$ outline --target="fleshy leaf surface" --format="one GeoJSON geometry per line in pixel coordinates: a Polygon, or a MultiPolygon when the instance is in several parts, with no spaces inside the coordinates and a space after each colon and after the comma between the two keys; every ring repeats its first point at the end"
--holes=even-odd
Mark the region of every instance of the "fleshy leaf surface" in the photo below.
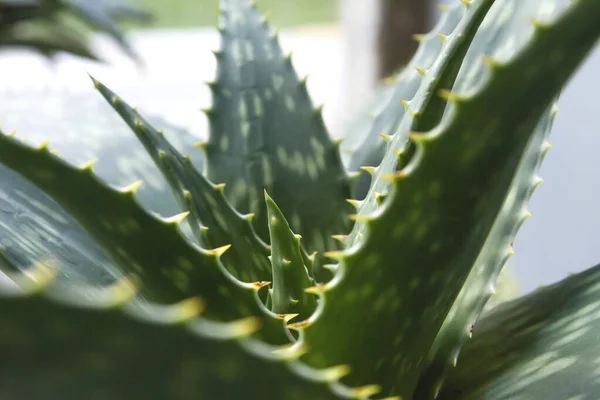
{"type": "Polygon", "coordinates": [[[94,1],[80,0],[60,0],[54,1],[38,0],[28,1],[3,1],[0,5],[0,13],[2,17],[0,24],[0,46],[23,46],[37,50],[46,55],[52,55],[62,51],[93,59],[98,59],[82,38],[86,37],[78,31],[72,30],[60,20],[61,12],[66,12],[79,18],[89,25],[109,35],[130,56],[139,61],[138,56],[130,45],[117,25],[118,21],[127,20],[136,22],[147,23],[153,18],[151,14],[136,7],[127,4],[126,0],[98,0],[94,1]],[[23,26],[24,23],[43,23],[35,27],[23,26]]]}
{"type": "Polygon", "coordinates": [[[442,47],[442,37],[450,35],[458,25],[465,13],[465,6],[457,2],[442,13],[438,22],[432,31],[420,38],[420,43],[414,56],[407,65],[396,75],[382,82],[378,88],[372,101],[356,120],[349,125],[342,144],[342,156],[347,169],[351,171],[360,171],[361,175],[356,181],[353,192],[353,199],[364,199],[369,189],[371,180],[370,175],[365,171],[359,169],[364,166],[376,166],[380,164],[385,154],[387,142],[380,134],[390,135],[394,133],[407,110],[401,101],[407,101],[414,97],[422,81],[422,76],[415,68],[429,69],[440,55],[442,47]]]}
{"type": "MultiPolygon", "coordinates": [[[[426,361],[424,357],[469,274],[509,190],[523,154],[539,120],[563,86],[596,43],[600,33],[596,20],[600,14],[600,3],[592,0],[580,0],[569,7],[555,22],[534,24],[534,33],[524,46],[501,63],[491,60],[485,64],[487,70],[483,81],[470,81],[469,90],[443,96],[450,100],[442,122],[429,132],[414,133],[409,136],[416,148],[415,155],[404,169],[383,176],[392,182],[391,189],[382,206],[376,212],[356,217],[366,225],[365,237],[352,248],[332,255],[340,258],[340,266],[334,279],[322,288],[320,307],[315,316],[294,326],[302,331],[310,352],[301,359],[313,368],[325,368],[343,364],[350,365],[351,373],[341,379],[341,383],[354,388],[374,384],[378,396],[401,396],[410,399],[426,361]],[[520,93],[536,93],[535,100],[520,93]],[[356,312],[368,306],[369,312],[356,312]]],[[[469,8],[484,4],[472,1],[469,8]]]]}
{"type": "Polygon", "coordinates": [[[82,398],[124,400],[144,398],[187,400],[203,398],[236,399],[240,398],[261,399],[265,397],[263,387],[273,390],[277,399],[288,400],[314,399],[323,400],[336,399],[324,386],[309,382],[291,373],[284,365],[254,357],[243,351],[232,341],[207,340],[196,332],[197,325],[202,323],[195,314],[200,305],[192,300],[169,306],[144,303],[142,308],[127,297],[133,293],[121,283],[122,287],[98,289],[93,287],[58,285],[52,282],[41,294],[33,293],[16,295],[14,287],[5,288],[0,285],[0,359],[0,398],[8,399],[78,400],[82,398]]]}
{"type": "Polygon", "coordinates": [[[304,291],[315,283],[309,275],[302,252],[300,241],[301,237],[293,233],[285,217],[272,198],[265,191],[265,199],[268,209],[269,227],[271,247],[271,254],[270,259],[273,271],[272,311],[279,314],[297,314],[298,318],[306,319],[316,310],[316,297],[312,294],[304,291]]]}
{"type": "Polygon", "coordinates": [[[266,23],[249,0],[221,0],[221,48],[216,54],[218,65],[216,81],[210,84],[213,96],[213,107],[208,112],[210,135],[205,147],[207,163],[207,176],[212,182],[226,183],[225,195],[240,212],[256,214],[255,225],[258,235],[266,241],[269,237],[263,192],[264,188],[273,196],[295,232],[303,236],[306,249],[310,252],[337,249],[341,245],[329,236],[349,233],[351,226],[348,216],[353,210],[345,200],[350,197],[350,183],[340,159],[338,144],[329,137],[319,109],[313,107],[304,81],[299,81],[289,58],[283,56],[277,37],[271,33],[266,23]]]}
{"type": "Polygon", "coordinates": [[[600,343],[597,338],[600,327],[600,264],[586,271],[573,275],[554,285],[538,289],[526,296],[499,306],[481,319],[474,331],[472,340],[468,341],[459,357],[457,367],[450,371],[440,394],[439,400],[472,399],[583,399],[593,399],[600,395],[600,370],[597,365],[600,355],[600,343]]]}
{"type": "MultiPolygon", "coordinates": [[[[15,92],[7,91],[0,92],[0,113],[4,127],[21,129],[16,135],[38,145],[47,137],[51,140],[53,150],[70,163],[80,164],[96,156],[99,160],[94,166],[95,173],[103,180],[114,186],[125,186],[137,180],[143,180],[144,184],[136,192],[137,198],[142,205],[152,211],[165,215],[172,215],[183,211],[178,205],[156,166],[127,126],[99,96],[92,96],[68,90],[21,90],[15,92]],[[30,109],[36,109],[36,119],[30,116],[30,109]]],[[[115,272],[111,260],[70,214],[43,192],[12,170],[0,164],[0,238],[2,246],[12,259],[18,269],[26,269],[43,257],[51,253],[62,265],[58,279],[78,280],[84,283],[96,285],[109,284],[121,275],[115,272]]],[[[149,118],[152,123],[167,129],[166,137],[181,151],[186,152],[193,149],[196,139],[187,132],[153,116],[149,118]]],[[[202,166],[202,154],[192,154],[192,161],[197,169],[202,166]]]]}
{"type": "Polygon", "coordinates": [[[230,206],[223,194],[224,188],[208,181],[194,166],[188,156],[182,156],[170,142],[137,112],[100,82],[92,78],[97,89],[119,114],[130,127],[152,158],[169,184],[182,209],[190,211],[190,225],[199,243],[215,248],[229,245],[233,246],[222,258],[224,265],[241,281],[265,281],[271,279],[271,268],[267,258],[270,252],[265,243],[260,240],[252,228],[250,216],[243,216],[230,206]]]}
{"type": "MultiPolygon", "coordinates": [[[[543,158],[550,147],[548,140],[557,108],[554,103],[544,114],[537,125],[521,161],[503,205],[492,228],[467,280],[438,335],[429,356],[432,361],[422,382],[422,390],[429,392],[427,396],[434,396],[445,369],[454,365],[462,344],[468,339],[479,315],[490,297],[495,291],[495,282],[504,264],[513,253],[512,243],[521,225],[530,215],[527,209],[527,204],[534,190],[542,181],[538,174],[543,158]]],[[[538,16],[546,19],[554,17],[561,9],[558,4],[510,1],[502,1],[496,3],[491,9],[465,58],[465,65],[473,65],[460,71],[454,90],[458,92],[469,89],[469,85],[484,78],[486,67],[476,61],[486,55],[498,60],[508,57],[510,52],[526,43],[533,35],[533,27],[529,21],[517,16],[538,16]]]]}
{"type": "Polygon", "coordinates": [[[136,202],[134,187],[118,190],[108,187],[93,174],[90,163],[76,169],[50,152],[45,144],[36,150],[9,136],[2,134],[0,138],[0,162],[18,172],[48,194],[77,220],[86,231],[103,249],[122,272],[139,276],[144,286],[141,295],[147,299],[159,302],[181,301],[191,296],[199,296],[206,305],[204,316],[216,323],[231,324],[233,330],[241,330],[240,336],[246,336],[260,329],[259,336],[276,345],[289,343],[289,337],[282,320],[265,308],[258,298],[258,292],[267,282],[244,283],[233,277],[223,266],[219,258],[227,248],[205,250],[185,239],[178,226],[183,214],[167,220],[151,214],[136,202]]]}

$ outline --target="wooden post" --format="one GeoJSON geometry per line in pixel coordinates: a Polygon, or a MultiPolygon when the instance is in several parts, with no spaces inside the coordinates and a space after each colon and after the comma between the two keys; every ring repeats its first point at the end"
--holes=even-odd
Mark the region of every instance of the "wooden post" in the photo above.
{"type": "Polygon", "coordinates": [[[377,77],[381,79],[391,75],[408,62],[416,50],[417,42],[412,38],[413,34],[426,32],[430,23],[429,19],[431,6],[429,1],[423,0],[379,0],[379,7],[380,17],[378,22],[377,53],[378,64],[377,69],[377,77]]]}

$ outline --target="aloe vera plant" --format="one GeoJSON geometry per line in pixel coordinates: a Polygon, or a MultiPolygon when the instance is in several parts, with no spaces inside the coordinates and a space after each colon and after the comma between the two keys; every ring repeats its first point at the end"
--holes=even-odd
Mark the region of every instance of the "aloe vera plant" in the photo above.
{"type": "MultiPolygon", "coordinates": [[[[211,127],[201,167],[193,163],[186,145],[173,145],[172,139],[95,78],[91,79],[101,95],[130,128],[156,168],[138,174],[154,180],[159,170],[165,186],[157,185],[154,195],[172,196],[182,214],[159,215],[160,207],[136,195],[140,182],[116,188],[117,177],[97,177],[93,161],[76,166],[57,155],[46,140],[35,147],[10,134],[0,135],[2,187],[0,222],[2,247],[0,266],[10,279],[0,282],[0,394],[1,398],[314,399],[589,399],[598,397],[599,266],[484,312],[499,273],[512,252],[512,240],[528,214],[527,201],[540,181],[537,174],[546,151],[560,91],[599,39],[600,2],[593,0],[562,1],[464,0],[450,7],[435,31],[422,37],[420,50],[412,64],[383,89],[370,119],[350,139],[350,164],[369,159],[370,187],[361,195],[353,186],[358,172],[343,166],[339,141],[330,140],[318,109],[312,106],[306,87],[254,5],[245,0],[222,0],[217,78],[210,84],[214,106],[206,111],[211,127]]],[[[120,140],[106,128],[106,143],[120,140]]]]}
{"type": "Polygon", "coordinates": [[[0,0],[0,47],[23,47],[35,50],[45,55],[51,56],[59,52],[64,52],[95,60],[100,59],[89,47],[84,35],[79,30],[75,29],[62,18],[65,14],[107,34],[129,55],[137,59],[137,56],[116,25],[116,20],[129,20],[139,22],[147,22],[152,18],[149,13],[128,5],[121,0],[0,0]]]}

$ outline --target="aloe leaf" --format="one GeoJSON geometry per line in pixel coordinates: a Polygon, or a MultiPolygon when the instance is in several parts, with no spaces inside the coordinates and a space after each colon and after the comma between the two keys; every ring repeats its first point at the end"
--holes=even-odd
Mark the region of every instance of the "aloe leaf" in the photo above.
{"type": "MultiPolygon", "coordinates": [[[[135,194],[142,205],[152,211],[165,215],[172,215],[183,211],[177,204],[159,171],[131,131],[103,100],[74,92],[46,90],[42,92],[20,90],[15,93],[8,91],[0,94],[0,113],[3,125],[9,128],[17,126],[23,129],[16,134],[22,138],[26,137],[30,143],[40,144],[48,134],[54,149],[69,163],[79,164],[95,156],[101,159],[94,167],[96,175],[113,185],[124,186],[139,179],[145,181],[135,194]],[[30,118],[30,109],[37,109],[36,118],[30,118]]],[[[12,259],[17,269],[26,270],[42,257],[51,254],[59,261],[62,267],[57,279],[94,285],[103,285],[112,283],[122,275],[115,270],[111,260],[70,214],[43,192],[13,171],[0,164],[0,244],[12,259]]],[[[185,131],[153,116],[151,122],[167,129],[165,135],[181,152],[192,149],[196,139],[185,131]]],[[[201,166],[202,158],[197,154],[192,154],[194,166],[201,166]]]]}
{"type": "Polygon", "coordinates": [[[223,194],[224,187],[220,185],[215,186],[196,170],[187,156],[182,156],[159,131],[155,130],[141,115],[97,80],[92,78],[95,86],[102,95],[120,115],[133,131],[161,171],[182,208],[191,210],[192,229],[200,243],[213,247],[231,245],[233,249],[223,256],[223,262],[235,276],[243,281],[271,280],[271,268],[267,258],[270,252],[266,245],[256,235],[251,224],[252,215],[243,216],[230,206],[223,194]]]}
{"type": "Polygon", "coordinates": [[[52,57],[58,53],[63,52],[96,61],[100,60],[91,50],[85,41],[82,41],[81,33],[77,31],[64,26],[57,25],[46,28],[42,35],[40,32],[12,31],[0,34],[0,47],[5,48],[15,47],[32,49],[47,57],[52,57]]]}
{"type": "Polygon", "coordinates": [[[65,51],[69,53],[97,60],[96,56],[88,47],[84,37],[71,30],[58,18],[61,11],[66,11],[80,18],[86,23],[110,35],[129,56],[140,62],[139,58],[116,25],[117,20],[127,20],[144,23],[148,22],[153,18],[151,14],[126,4],[123,0],[100,0],[96,1],[76,0],[65,0],[49,1],[4,1],[0,6],[0,12],[2,16],[0,23],[0,46],[26,46],[47,55],[52,55],[60,51],[65,51]],[[51,30],[45,34],[34,34],[30,27],[25,27],[23,23],[43,23],[51,30]]]}
{"type": "MultiPolygon", "coordinates": [[[[455,4],[444,11],[435,27],[427,34],[417,37],[420,42],[416,53],[407,65],[396,75],[384,81],[377,90],[372,101],[360,115],[358,119],[350,124],[344,137],[342,156],[347,169],[351,171],[359,171],[362,166],[375,166],[380,164],[385,154],[387,142],[380,134],[392,135],[405,114],[406,108],[401,101],[408,101],[415,95],[422,81],[422,77],[416,68],[429,69],[440,55],[443,40],[455,30],[465,13],[465,7],[461,2],[455,4]]],[[[353,192],[353,198],[362,199],[367,195],[371,179],[369,174],[365,171],[360,171],[361,175],[356,181],[353,192]]]]}
{"type": "Polygon", "coordinates": [[[335,249],[341,247],[330,235],[349,233],[351,225],[347,216],[352,209],[345,201],[350,195],[349,181],[340,159],[338,145],[329,138],[320,110],[313,107],[304,81],[299,81],[289,58],[284,57],[276,36],[271,35],[268,27],[249,0],[222,0],[221,5],[221,50],[216,53],[218,65],[216,81],[210,84],[213,96],[213,107],[208,112],[210,135],[205,147],[207,163],[207,177],[214,182],[226,183],[225,195],[240,212],[256,213],[255,225],[258,235],[268,241],[267,212],[263,196],[264,188],[277,200],[279,206],[288,219],[293,230],[306,238],[305,247],[309,252],[335,249]]]}
{"type": "Polygon", "coordinates": [[[315,284],[309,275],[300,243],[301,237],[292,232],[288,222],[279,208],[271,197],[265,191],[265,200],[268,208],[269,228],[271,244],[271,254],[270,259],[273,271],[272,311],[281,314],[297,314],[297,318],[308,318],[314,311],[316,307],[316,297],[304,290],[315,284]]]}
{"type": "Polygon", "coordinates": [[[139,58],[115,23],[118,20],[124,19],[137,22],[147,23],[152,20],[152,15],[147,12],[126,4],[123,0],[97,0],[93,1],[85,0],[59,0],[60,3],[69,11],[78,16],[93,27],[97,28],[111,36],[129,56],[139,61],[139,58]]]}
{"type": "Polygon", "coordinates": [[[455,399],[558,398],[562,399],[595,398],[600,394],[598,363],[600,352],[597,332],[600,328],[600,304],[598,300],[600,292],[600,264],[583,272],[573,275],[554,285],[538,289],[527,296],[501,305],[483,317],[475,328],[472,340],[468,341],[460,355],[457,367],[451,370],[438,399],[444,400],[455,399]]]}
{"type": "MultiPolygon", "coordinates": [[[[419,72],[422,76],[421,83],[413,98],[403,102],[407,110],[396,129],[395,133],[386,138],[388,145],[385,157],[378,167],[362,167],[372,175],[371,189],[363,201],[354,203],[359,213],[364,214],[372,213],[380,207],[382,196],[387,196],[391,182],[387,179],[381,179],[382,175],[401,169],[414,157],[415,147],[409,139],[410,133],[414,131],[423,131],[432,129],[441,121],[446,105],[446,99],[436,94],[442,90],[448,90],[452,88],[464,62],[465,56],[469,49],[481,23],[490,7],[494,4],[494,0],[479,0],[475,2],[461,3],[460,7],[465,9],[464,15],[455,29],[444,39],[442,49],[431,67],[427,69],[418,67],[419,72]]],[[[359,221],[355,224],[346,244],[347,248],[357,243],[364,234],[365,225],[359,221]]]]}
{"type": "Polygon", "coordinates": [[[14,169],[52,197],[79,222],[89,235],[99,244],[122,271],[139,275],[144,285],[143,297],[157,301],[170,302],[181,300],[190,296],[200,296],[207,305],[206,317],[225,323],[247,317],[262,318],[268,333],[274,335],[276,340],[286,342],[280,320],[275,319],[256,298],[257,291],[267,283],[262,282],[244,283],[237,280],[226,271],[220,261],[220,256],[227,248],[204,250],[183,239],[178,226],[182,216],[166,219],[151,215],[135,201],[134,186],[118,191],[103,184],[91,171],[91,163],[79,168],[72,167],[54,155],[43,145],[38,149],[34,149],[8,136],[0,135],[0,161],[8,167],[14,169]]]}
{"type": "Polygon", "coordinates": [[[505,201],[465,283],[438,334],[429,355],[430,363],[422,380],[422,390],[428,391],[428,396],[434,397],[436,388],[439,388],[445,370],[455,365],[461,345],[469,339],[472,333],[473,327],[486,304],[495,291],[495,282],[506,260],[514,253],[512,243],[520,226],[531,215],[527,209],[527,203],[533,192],[542,180],[537,176],[544,156],[550,147],[548,140],[556,111],[555,105],[551,110],[547,111],[538,124],[521,162],[505,201]]]}
{"type": "MultiPolygon", "coordinates": [[[[270,362],[251,356],[230,341],[208,340],[198,333],[198,327],[205,323],[197,314],[203,304],[193,299],[172,305],[137,303],[130,297],[135,294],[135,286],[122,280],[116,286],[100,289],[93,287],[53,284],[34,289],[16,290],[12,287],[0,287],[0,359],[0,397],[4,399],[21,399],[72,400],[86,398],[124,400],[143,398],[178,399],[220,398],[225,399],[263,399],[265,395],[263,388],[269,387],[281,399],[298,400],[306,398],[324,400],[336,398],[323,386],[313,384],[296,376],[279,363],[270,362]]],[[[26,285],[21,279],[20,286],[25,289],[26,285]]]]}
{"type": "MultiPolygon", "coordinates": [[[[310,352],[301,359],[308,366],[318,369],[347,364],[352,371],[339,381],[351,391],[364,387],[380,396],[412,397],[420,374],[426,365],[425,357],[472,268],[506,196],[538,121],[600,36],[600,27],[596,22],[600,12],[600,3],[593,0],[581,0],[572,4],[556,21],[542,24],[538,19],[533,23],[534,35],[507,61],[488,60],[486,79],[482,82],[471,81],[470,91],[443,95],[450,101],[443,121],[429,132],[410,134],[416,150],[408,166],[383,177],[393,182],[384,204],[376,212],[356,216],[366,225],[365,238],[351,248],[334,255],[341,261],[335,278],[322,287],[320,307],[312,318],[292,326],[301,330],[310,352]],[[370,313],[356,312],[368,306],[370,313]],[[520,94],[536,93],[535,99],[520,94]],[[370,347],[368,352],[363,351],[365,343],[370,347]]],[[[485,4],[470,2],[470,8],[485,4]]]]}

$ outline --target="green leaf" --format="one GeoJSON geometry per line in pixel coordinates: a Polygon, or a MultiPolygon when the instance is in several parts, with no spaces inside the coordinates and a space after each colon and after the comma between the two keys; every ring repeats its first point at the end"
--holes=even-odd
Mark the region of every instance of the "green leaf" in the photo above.
{"type": "MultiPolygon", "coordinates": [[[[309,353],[301,360],[316,369],[348,364],[352,371],[340,381],[351,388],[367,386],[379,395],[412,397],[421,372],[426,365],[425,356],[471,270],[509,190],[523,154],[541,117],[563,86],[596,43],[600,33],[597,19],[600,15],[600,4],[594,0],[581,0],[571,5],[556,22],[545,24],[535,21],[533,37],[508,60],[503,62],[491,61],[486,64],[486,79],[482,82],[470,81],[470,90],[444,96],[450,100],[442,122],[429,132],[410,134],[417,151],[408,166],[384,177],[392,181],[391,189],[381,208],[373,213],[356,217],[366,224],[365,236],[355,246],[337,254],[340,264],[336,277],[322,288],[320,307],[315,316],[294,326],[302,331],[309,353]],[[536,93],[534,98],[522,93],[536,93]]],[[[489,3],[470,2],[470,13],[489,3]]],[[[392,151],[398,143],[393,139],[388,153],[394,156],[392,151]]]]}
{"type": "Polygon", "coordinates": [[[227,248],[205,250],[185,240],[178,227],[181,216],[166,220],[151,214],[142,208],[135,199],[135,186],[118,191],[107,186],[93,174],[90,163],[80,168],[74,168],[49,152],[44,144],[38,149],[33,149],[8,136],[0,135],[0,162],[16,171],[49,195],[76,219],[86,231],[124,273],[138,275],[143,283],[142,296],[153,301],[168,302],[180,301],[191,296],[199,296],[206,304],[205,316],[216,324],[225,325],[221,330],[229,335],[244,337],[253,333],[263,324],[258,335],[273,344],[289,343],[288,333],[283,326],[284,322],[264,307],[257,296],[257,292],[266,282],[243,283],[227,273],[220,260],[220,256],[227,248]]]}
{"type": "Polygon", "coordinates": [[[123,0],[98,0],[94,1],[80,0],[56,0],[8,1],[4,0],[0,5],[0,46],[26,46],[49,56],[62,51],[76,55],[97,60],[96,55],[89,49],[85,36],[79,31],[71,29],[60,17],[62,11],[80,18],[83,22],[106,33],[113,38],[126,53],[133,58],[140,62],[138,57],[116,25],[117,21],[125,20],[146,23],[152,19],[152,15],[135,7],[130,6],[123,0]]]}
{"type": "Polygon", "coordinates": [[[298,318],[304,319],[310,317],[316,308],[316,297],[312,294],[304,291],[314,284],[308,273],[300,242],[301,236],[294,234],[283,214],[274,201],[265,191],[265,199],[268,210],[269,228],[271,244],[271,254],[270,259],[273,271],[272,311],[279,314],[297,314],[298,318]]]}
{"type": "MultiPolygon", "coordinates": [[[[191,399],[263,399],[267,396],[283,400],[298,400],[305,399],[326,400],[336,398],[323,386],[310,383],[291,373],[284,365],[252,356],[230,341],[207,340],[201,333],[206,322],[196,315],[201,303],[191,300],[170,306],[133,301],[130,297],[136,290],[125,281],[115,286],[99,290],[93,287],[60,285],[55,282],[44,287],[42,294],[18,292],[18,297],[11,287],[0,287],[0,359],[0,399],[30,399],[61,400],[99,399],[126,400],[148,398],[182,400],[191,399]]],[[[31,286],[21,280],[22,287],[31,286]]]]}
{"type": "Polygon", "coordinates": [[[98,29],[112,37],[127,54],[134,59],[140,61],[136,53],[125,39],[123,34],[114,23],[118,20],[127,20],[144,23],[149,23],[152,19],[152,15],[135,7],[126,5],[126,1],[122,0],[58,0],[62,7],[80,18],[91,26],[98,29]]]}
{"type": "Polygon", "coordinates": [[[596,398],[600,393],[598,361],[600,354],[598,335],[600,328],[600,264],[586,271],[569,277],[554,285],[539,289],[526,296],[499,306],[481,319],[474,329],[473,339],[467,342],[459,357],[457,367],[450,371],[440,394],[439,400],[462,399],[559,399],[596,398]]]}
{"type": "MultiPolygon", "coordinates": [[[[123,186],[141,178],[145,183],[136,192],[137,199],[144,207],[164,215],[173,215],[181,211],[159,171],[129,128],[100,97],[65,91],[36,91],[18,90],[17,93],[7,92],[0,93],[0,109],[3,125],[10,129],[18,126],[25,132],[30,143],[39,144],[49,136],[55,150],[70,163],[79,164],[95,156],[100,159],[94,167],[97,175],[112,185],[123,186]],[[30,116],[30,109],[36,109],[36,119],[30,116]]],[[[69,214],[47,195],[13,171],[0,164],[0,243],[12,259],[17,269],[26,269],[42,257],[51,254],[59,261],[62,267],[58,279],[95,285],[109,284],[121,277],[106,254],[69,214]]],[[[196,139],[188,133],[153,116],[150,121],[168,129],[166,136],[181,151],[190,151],[196,139]]],[[[199,154],[192,154],[194,165],[198,167],[203,162],[199,154]]],[[[19,131],[18,136],[24,138],[19,131]]]]}
{"type": "Polygon", "coordinates": [[[293,230],[304,237],[306,250],[321,252],[341,247],[330,235],[349,233],[351,225],[347,216],[352,209],[345,201],[350,195],[349,179],[346,175],[340,159],[338,145],[329,138],[320,110],[313,107],[304,81],[298,80],[289,57],[284,57],[276,36],[270,33],[268,27],[248,0],[223,0],[221,18],[221,50],[216,53],[218,65],[216,82],[210,84],[213,96],[213,107],[207,112],[210,128],[210,136],[205,148],[207,163],[207,176],[212,182],[228,184],[225,191],[227,197],[240,212],[256,213],[255,227],[262,240],[268,240],[267,213],[262,191],[266,189],[277,201],[279,206],[288,219],[293,230]]]}
{"type": "Polygon", "coordinates": [[[422,390],[426,391],[428,396],[433,397],[445,370],[454,366],[462,345],[470,337],[472,329],[490,297],[495,293],[495,281],[507,259],[513,254],[512,243],[520,226],[531,215],[527,210],[528,200],[541,180],[538,175],[542,160],[550,146],[547,140],[550,134],[556,110],[554,105],[551,110],[546,112],[533,133],[531,141],[521,161],[511,187],[482,248],[466,281],[438,334],[429,355],[429,365],[422,379],[422,390]]]}
{"type": "MultiPolygon", "coordinates": [[[[440,122],[447,104],[445,98],[437,95],[441,90],[448,90],[452,88],[461,69],[464,64],[465,56],[468,52],[481,22],[495,0],[481,0],[466,4],[462,3],[459,5],[465,9],[463,17],[455,29],[444,39],[442,49],[430,68],[420,70],[421,77],[421,84],[411,100],[404,103],[409,112],[404,114],[393,135],[388,138],[388,144],[385,157],[377,168],[371,167],[366,170],[372,175],[371,189],[364,200],[355,203],[359,214],[370,214],[379,208],[382,196],[386,196],[391,184],[389,179],[380,179],[385,175],[404,168],[414,156],[416,147],[409,139],[410,133],[416,131],[423,131],[432,129],[440,122]]],[[[364,236],[365,225],[358,220],[346,242],[346,248],[352,246],[364,236]]]]}
{"type": "MultiPolygon", "coordinates": [[[[429,69],[440,55],[443,39],[440,35],[449,36],[458,25],[465,13],[465,8],[462,3],[458,2],[443,12],[438,22],[432,31],[420,38],[420,43],[416,53],[407,65],[396,75],[384,81],[378,88],[371,103],[362,111],[357,119],[350,124],[344,136],[342,152],[343,159],[347,169],[351,171],[357,171],[364,166],[375,166],[380,164],[385,154],[387,141],[379,134],[390,135],[394,133],[405,114],[406,108],[401,101],[409,101],[416,93],[422,81],[422,77],[416,68],[429,69]]],[[[367,172],[361,170],[353,191],[353,199],[364,199],[369,189],[371,178],[367,172]]]]}
{"type": "Polygon", "coordinates": [[[251,223],[252,215],[242,216],[230,206],[223,194],[223,186],[215,186],[194,168],[188,156],[184,157],[169,142],[161,132],[157,131],[136,111],[97,80],[92,78],[95,86],[110,105],[114,108],[133,131],[162,173],[182,208],[191,212],[190,226],[200,243],[211,247],[232,246],[231,250],[223,256],[224,265],[241,281],[265,281],[271,279],[271,270],[268,258],[270,251],[254,232],[251,223]]]}
{"type": "Polygon", "coordinates": [[[96,61],[100,60],[91,50],[86,42],[82,39],[81,32],[59,25],[51,25],[41,32],[26,30],[13,30],[0,34],[0,47],[6,48],[13,47],[22,47],[35,50],[45,56],[51,57],[61,52],[64,52],[81,57],[90,59],[96,61]]]}

